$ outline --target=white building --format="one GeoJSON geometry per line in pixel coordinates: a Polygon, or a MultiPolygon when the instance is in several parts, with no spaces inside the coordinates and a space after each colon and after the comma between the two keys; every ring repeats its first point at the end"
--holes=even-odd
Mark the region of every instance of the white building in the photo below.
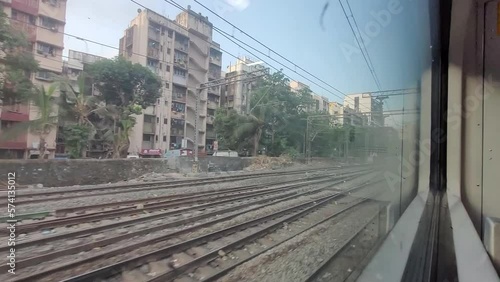
{"type": "Polygon", "coordinates": [[[384,126],[383,103],[382,101],[378,100],[369,93],[360,93],[358,94],[350,94],[345,96],[344,101],[344,107],[348,107],[356,112],[359,112],[366,116],[368,125],[384,126]]]}

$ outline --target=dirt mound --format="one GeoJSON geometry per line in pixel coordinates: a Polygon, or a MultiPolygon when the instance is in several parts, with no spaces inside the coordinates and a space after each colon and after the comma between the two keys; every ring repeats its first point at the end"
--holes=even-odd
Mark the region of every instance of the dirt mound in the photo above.
{"type": "Polygon", "coordinates": [[[289,166],[291,166],[293,163],[292,159],[289,156],[283,155],[284,156],[276,157],[260,156],[253,158],[252,163],[247,169],[250,170],[274,169],[277,169],[289,166]]]}

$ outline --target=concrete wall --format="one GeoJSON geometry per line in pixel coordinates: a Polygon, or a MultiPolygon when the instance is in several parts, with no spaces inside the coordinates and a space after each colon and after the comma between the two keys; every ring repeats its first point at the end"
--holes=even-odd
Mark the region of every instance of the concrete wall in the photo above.
{"type": "MultiPolygon", "coordinates": [[[[130,159],[108,160],[56,160],[52,159],[48,160],[0,160],[0,180],[7,179],[7,174],[11,172],[16,172],[16,182],[21,185],[36,184],[40,183],[46,186],[62,186],[96,184],[121,181],[136,178],[147,173],[164,173],[175,172],[186,173],[191,172],[193,160],[187,157],[180,157],[172,159],[130,159]]],[[[241,170],[245,167],[251,165],[251,158],[217,157],[208,157],[204,158],[200,158],[199,165],[200,171],[204,172],[211,171],[230,171],[241,170]]]]}

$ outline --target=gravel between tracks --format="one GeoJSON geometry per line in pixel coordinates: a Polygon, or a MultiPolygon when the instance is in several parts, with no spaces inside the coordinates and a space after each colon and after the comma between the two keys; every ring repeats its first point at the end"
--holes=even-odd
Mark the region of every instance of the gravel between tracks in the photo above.
{"type": "Polygon", "coordinates": [[[374,204],[361,206],[346,213],[341,221],[334,225],[330,220],[288,241],[241,265],[224,277],[218,280],[221,282],[238,282],[242,281],[249,282],[260,282],[264,281],[275,282],[287,282],[304,281],[320,264],[341,247],[343,243],[349,239],[360,227],[369,222],[379,207],[374,204]]]}
{"type": "MultiPolygon", "coordinates": [[[[137,249],[131,252],[103,260],[96,261],[89,264],[93,269],[107,265],[121,260],[130,258],[136,255],[143,254],[167,246],[184,239],[192,238],[218,230],[259,217],[302,203],[324,196],[329,195],[334,193],[334,191],[325,191],[312,195],[304,196],[253,211],[224,222],[187,234],[175,238],[137,249]]],[[[92,254],[89,252],[81,253],[77,256],[66,257],[62,257],[47,263],[38,265],[24,270],[24,273],[31,273],[39,271],[49,267],[49,265],[57,265],[74,259],[86,257],[92,254]]],[[[64,273],[66,274],[57,274],[43,279],[40,281],[57,281],[64,277],[68,277],[77,273],[82,273],[83,269],[90,269],[87,266],[78,270],[71,270],[64,273]]],[[[119,245],[136,240],[142,240],[155,236],[157,232],[151,233],[143,237],[126,240],[118,243],[119,245]]],[[[114,246],[110,245],[96,252],[102,252],[114,246]]],[[[322,186],[316,185],[312,185],[308,188],[302,188],[305,190],[322,186]]],[[[249,209],[253,207],[248,207],[249,209]]]]}
{"type": "Polygon", "coordinates": [[[83,196],[80,198],[76,198],[58,201],[55,203],[52,201],[45,203],[40,203],[21,205],[17,207],[17,211],[19,214],[24,213],[30,213],[44,211],[51,211],[58,209],[83,206],[130,200],[142,198],[154,197],[187,193],[211,191],[219,191],[245,185],[265,184],[277,181],[277,180],[286,181],[304,178],[305,174],[302,174],[278,176],[272,176],[220,183],[214,184],[209,184],[192,187],[166,188],[159,190],[143,190],[112,195],[92,196],[83,196]]]}

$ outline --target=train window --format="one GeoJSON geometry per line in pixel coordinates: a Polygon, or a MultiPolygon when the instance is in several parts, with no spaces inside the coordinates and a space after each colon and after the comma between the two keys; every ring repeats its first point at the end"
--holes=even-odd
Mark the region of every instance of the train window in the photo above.
{"type": "Polygon", "coordinates": [[[494,262],[500,270],[500,218],[499,207],[500,136],[498,128],[500,50],[500,0],[351,0],[195,1],[98,0],[78,1],[0,1],[0,53],[5,53],[0,99],[0,159],[17,158],[24,160],[0,160],[0,175],[8,208],[0,214],[9,225],[8,247],[1,247],[7,254],[0,281],[222,281],[226,282],[295,281],[496,281],[494,262]],[[45,73],[58,73],[58,81],[18,75],[36,70],[38,64],[45,73]],[[50,19],[38,29],[31,18],[50,19]],[[24,50],[31,42],[37,42],[38,50],[24,50]],[[84,87],[93,91],[92,98],[82,94],[84,87]],[[159,66],[166,72],[149,71],[159,66]],[[69,53],[55,52],[65,46],[69,53]]]}

